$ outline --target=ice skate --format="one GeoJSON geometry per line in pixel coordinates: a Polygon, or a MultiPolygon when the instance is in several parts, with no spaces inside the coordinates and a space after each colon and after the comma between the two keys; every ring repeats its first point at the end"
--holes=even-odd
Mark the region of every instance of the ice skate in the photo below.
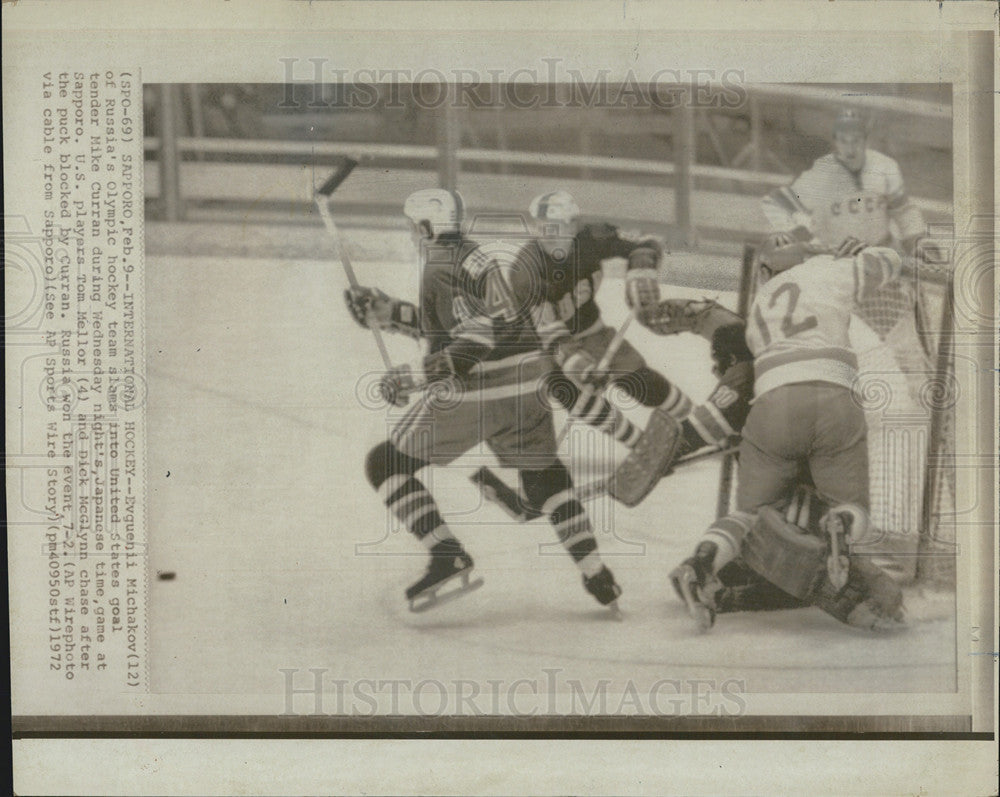
{"type": "Polygon", "coordinates": [[[411,612],[422,612],[444,603],[455,599],[482,586],[483,580],[479,578],[474,580],[470,578],[474,565],[473,560],[456,540],[444,540],[433,547],[431,551],[431,561],[424,576],[405,590],[411,612]],[[460,586],[441,593],[442,588],[456,579],[460,579],[460,586]]]}
{"type": "Polygon", "coordinates": [[[601,570],[591,577],[583,576],[583,583],[588,592],[600,603],[610,609],[615,619],[621,619],[622,614],[617,602],[618,597],[622,594],[621,588],[615,581],[612,573],[606,566],[602,566],[601,570]]]}
{"type": "Polygon", "coordinates": [[[702,542],[698,547],[694,556],[687,559],[671,572],[670,579],[675,591],[687,607],[689,613],[702,631],[707,631],[714,625],[716,614],[715,597],[722,586],[712,571],[712,564],[716,551],[716,546],[710,542],[702,542]]]}

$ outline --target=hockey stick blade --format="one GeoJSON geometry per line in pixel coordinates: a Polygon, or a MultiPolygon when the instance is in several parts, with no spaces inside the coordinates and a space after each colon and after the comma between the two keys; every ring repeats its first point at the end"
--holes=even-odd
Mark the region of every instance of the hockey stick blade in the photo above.
{"type": "Polygon", "coordinates": [[[358,164],[358,161],[347,156],[341,156],[335,171],[320,187],[316,192],[317,196],[329,197],[347,178],[358,164]]]}

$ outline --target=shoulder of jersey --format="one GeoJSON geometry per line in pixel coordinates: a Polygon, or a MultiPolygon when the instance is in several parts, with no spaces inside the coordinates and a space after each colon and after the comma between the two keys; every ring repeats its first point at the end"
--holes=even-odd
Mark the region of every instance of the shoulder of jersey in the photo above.
{"type": "Polygon", "coordinates": [[[845,168],[836,157],[834,153],[828,153],[815,160],[812,168],[818,172],[841,171],[845,168]]]}
{"type": "Polygon", "coordinates": [[[868,149],[865,156],[865,166],[870,169],[883,170],[893,167],[897,165],[895,159],[878,151],[874,150],[868,149]]]}

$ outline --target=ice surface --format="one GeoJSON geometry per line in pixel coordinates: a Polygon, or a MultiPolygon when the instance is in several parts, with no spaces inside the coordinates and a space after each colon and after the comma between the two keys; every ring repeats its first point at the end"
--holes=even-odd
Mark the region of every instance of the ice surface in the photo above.
{"type": "MultiPolygon", "coordinates": [[[[690,550],[714,515],[719,473],[718,460],[701,461],[666,478],[643,504],[632,510],[602,500],[591,504],[602,552],[623,588],[624,621],[614,622],[582,588],[579,574],[544,520],[517,526],[493,505],[483,505],[466,476],[490,459],[472,455],[451,468],[433,470],[427,481],[486,581],[483,590],[421,616],[408,613],[402,590],[424,570],[425,554],[407,533],[389,528],[385,509],[363,477],[364,453],[387,434],[387,415],[358,399],[380,365],[371,335],[353,324],[341,302],[345,279],[336,262],[151,256],[147,258],[148,453],[150,570],[176,570],[175,581],[153,581],[149,592],[152,691],[232,696],[234,707],[245,707],[239,695],[274,695],[273,712],[281,712],[282,668],[324,668],[328,679],[543,680],[546,668],[585,682],[654,684],[658,679],[739,679],[747,692],[925,692],[955,690],[955,631],[952,611],[924,612],[902,633],[881,637],[854,631],[814,609],[721,616],[712,632],[700,635],[668,585],[667,574],[690,550]]],[[[691,335],[658,338],[635,325],[627,337],[647,358],[698,401],[713,387],[707,343],[691,335]]],[[[412,263],[356,262],[359,280],[410,297],[416,284],[412,263]]],[[[564,451],[582,482],[609,464],[605,446],[582,457],[586,439],[574,433],[564,451]]],[[[609,325],[625,318],[621,281],[608,278],[597,295],[609,325]]],[[[392,338],[388,347],[395,362],[417,357],[413,341],[392,338]]],[[[698,290],[663,287],[665,295],[701,296],[698,290]]],[[[736,297],[730,292],[718,298],[732,307],[736,297]]]]}

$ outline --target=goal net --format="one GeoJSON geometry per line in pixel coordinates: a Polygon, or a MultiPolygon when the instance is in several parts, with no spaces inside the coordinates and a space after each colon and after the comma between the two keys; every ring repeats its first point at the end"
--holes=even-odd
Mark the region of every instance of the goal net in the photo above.
{"type": "MultiPolygon", "coordinates": [[[[955,576],[955,538],[954,405],[957,397],[952,354],[952,293],[950,268],[921,264],[918,269],[908,268],[901,281],[883,288],[863,302],[852,319],[850,337],[858,357],[859,373],[854,392],[868,424],[870,511],[876,541],[864,549],[900,581],[938,587],[953,587],[955,576]]],[[[752,244],[746,245],[740,291],[741,308],[750,306],[757,282],[757,267],[752,244]]]]}

